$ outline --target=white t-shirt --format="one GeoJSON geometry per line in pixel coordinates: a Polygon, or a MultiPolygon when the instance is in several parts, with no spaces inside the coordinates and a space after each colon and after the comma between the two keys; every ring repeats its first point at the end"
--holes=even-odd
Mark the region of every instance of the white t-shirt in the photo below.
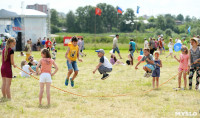
{"type": "Polygon", "coordinates": [[[148,43],[148,41],[146,39],[144,43],[144,48],[149,48],[148,43]]]}
{"type": "Polygon", "coordinates": [[[29,73],[30,73],[30,69],[29,71],[30,66],[28,65],[24,65],[22,68],[22,69],[23,71],[22,70],[21,72],[21,76],[24,77],[29,77],[31,76],[25,73],[26,72],[29,73]],[[25,71],[24,73],[23,70],[24,72],[25,71]]]}
{"type": "Polygon", "coordinates": [[[118,47],[117,42],[118,44],[118,39],[115,37],[113,40],[113,48],[114,48],[118,47]]]}
{"type": "Polygon", "coordinates": [[[112,68],[112,65],[109,61],[105,56],[104,56],[100,58],[100,61],[104,67],[111,68],[112,68]]]}

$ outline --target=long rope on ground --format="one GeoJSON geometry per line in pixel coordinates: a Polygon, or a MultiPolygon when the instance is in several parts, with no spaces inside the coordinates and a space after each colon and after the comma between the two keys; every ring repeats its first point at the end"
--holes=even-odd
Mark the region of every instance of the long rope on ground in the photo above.
{"type": "MultiPolygon", "coordinates": [[[[131,93],[123,94],[114,95],[108,96],[102,96],[104,95],[100,96],[89,96],[78,94],[68,91],[64,90],[53,85],[50,86],[56,89],[64,92],[65,93],[71,94],[77,96],[82,97],[86,97],[90,98],[88,97],[99,98],[108,98],[111,97],[109,98],[114,97],[119,97],[133,95],[131,93]]],[[[180,73],[182,72],[183,71],[180,72],[169,79],[163,83],[158,86],[160,87],[167,83],[173,79],[180,73]]],[[[38,78],[30,74],[18,67],[17,66],[18,69],[29,75],[34,78],[34,79],[39,80],[38,78]]],[[[147,90],[142,93],[146,93],[145,94],[149,92],[150,92],[156,88],[152,88],[152,89],[147,90]]]]}

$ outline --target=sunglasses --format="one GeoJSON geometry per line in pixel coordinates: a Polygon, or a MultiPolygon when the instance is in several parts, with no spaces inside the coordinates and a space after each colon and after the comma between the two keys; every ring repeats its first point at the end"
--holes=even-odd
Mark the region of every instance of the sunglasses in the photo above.
{"type": "Polygon", "coordinates": [[[181,48],[181,51],[184,51],[186,49],[181,48]]]}

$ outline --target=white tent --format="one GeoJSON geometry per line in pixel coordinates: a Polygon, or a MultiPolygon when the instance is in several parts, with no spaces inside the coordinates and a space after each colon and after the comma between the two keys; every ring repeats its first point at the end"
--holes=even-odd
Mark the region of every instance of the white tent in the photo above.
{"type": "Polygon", "coordinates": [[[48,34],[47,27],[47,14],[46,14],[42,12],[31,9],[18,10],[14,9],[1,9],[0,12],[0,34],[7,33],[8,33],[13,37],[17,38],[18,34],[18,32],[21,32],[22,34],[22,44],[25,45],[26,41],[30,39],[32,39],[32,43],[36,43],[38,38],[48,37],[47,36],[47,32],[48,34]]]}

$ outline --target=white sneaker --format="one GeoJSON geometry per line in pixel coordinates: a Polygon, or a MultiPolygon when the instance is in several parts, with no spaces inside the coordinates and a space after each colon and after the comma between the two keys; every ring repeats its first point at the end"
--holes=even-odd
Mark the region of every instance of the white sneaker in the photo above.
{"type": "Polygon", "coordinates": [[[147,77],[148,73],[146,73],[145,72],[144,77],[147,77]]]}
{"type": "Polygon", "coordinates": [[[152,73],[147,73],[147,77],[146,75],[147,78],[151,77],[152,73]]]}

